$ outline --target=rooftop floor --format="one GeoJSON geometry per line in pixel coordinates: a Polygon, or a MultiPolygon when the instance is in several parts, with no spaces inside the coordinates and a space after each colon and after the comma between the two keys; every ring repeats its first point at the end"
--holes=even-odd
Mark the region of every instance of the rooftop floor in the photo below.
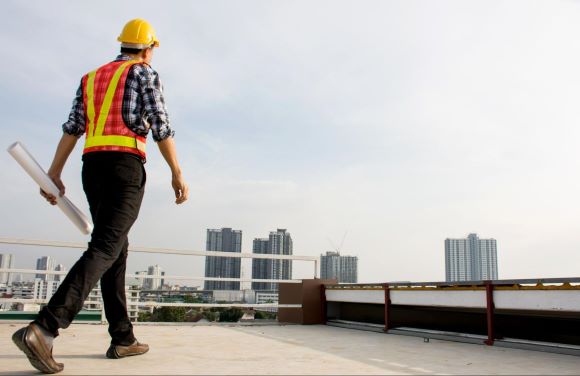
{"type": "MultiPolygon", "coordinates": [[[[111,361],[104,356],[109,340],[106,326],[99,324],[74,324],[55,339],[54,358],[66,365],[63,374],[90,374],[115,375],[140,374],[395,374],[580,374],[580,357],[435,340],[424,342],[422,338],[383,334],[318,325],[314,326],[281,325],[257,326],[235,325],[153,325],[137,324],[135,330],[140,341],[150,345],[150,352],[142,356],[111,361]]],[[[0,323],[0,375],[39,374],[11,341],[11,334],[24,325],[20,323],[0,323]]]]}

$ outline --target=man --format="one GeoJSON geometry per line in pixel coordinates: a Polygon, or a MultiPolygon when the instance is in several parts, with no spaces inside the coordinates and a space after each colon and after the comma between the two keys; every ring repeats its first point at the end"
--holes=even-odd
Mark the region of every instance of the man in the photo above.
{"type": "MultiPolygon", "coordinates": [[[[118,39],[121,44],[121,53],[115,60],[83,76],[68,120],[63,126],[63,133],[48,174],[58,187],[62,196],[66,190],[60,177],[65,164],[82,133],[86,135],[83,155],[82,184],[87,197],[94,226],[88,248],[70,271],[50,301],[40,312],[36,320],[13,334],[13,341],[27,356],[33,366],[44,373],[58,373],[65,367],[52,358],[52,343],[60,328],[67,328],[82,307],[84,301],[100,279],[102,296],[112,342],[105,356],[114,359],[147,353],[149,347],[136,341],[127,312],[125,292],[125,277],[129,230],[137,218],[143,196],[146,177],[144,167],[146,137],[150,129],[162,155],[171,169],[173,187],[177,205],[188,199],[188,187],[184,181],[177,159],[173,138],[174,132],[170,127],[158,75],[150,66],[154,50],[159,44],[154,30],[146,20],[137,19],[127,22],[118,39]]],[[[41,194],[53,205],[58,201],[56,197],[41,190],[41,194]]]]}

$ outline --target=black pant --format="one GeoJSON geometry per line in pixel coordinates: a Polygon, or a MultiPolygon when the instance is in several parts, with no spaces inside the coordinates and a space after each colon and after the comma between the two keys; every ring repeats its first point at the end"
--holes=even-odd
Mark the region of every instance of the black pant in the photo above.
{"type": "Polygon", "coordinates": [[[112,338],[111,344],[128,345],[135,341],[131,323],[127,313],[125,290],[125,278],[128,243],[128,232],[137,218],[143,197],[146,175],[142,161],[138,157],[128,153],[114,152],[95,152],[85,154],[82,172],[83,187],[89,204],[94,227],[87,249],[71,269],[62,283],[49,302],[40,312],[36,322],[57,336],[59,328],[67,328],[81,309],[86,298],[101,278],[101,289],[106,317],[109,323],[109,332],[112,338]]]}

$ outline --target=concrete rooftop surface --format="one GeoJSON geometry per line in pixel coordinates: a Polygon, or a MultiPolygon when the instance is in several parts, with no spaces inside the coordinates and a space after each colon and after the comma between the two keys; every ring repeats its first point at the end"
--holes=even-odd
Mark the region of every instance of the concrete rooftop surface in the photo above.
{"type": "MultiPolygon", "coordinates": [[[[269,325],[166,325],[135,324],[135,332],[139,340],[150,345],[149,354],[116,360],[107,359],[104,355],[109,343],[107,326],[99,324],[74,324],[55,339],[54,358],[66,365],[62,375],[91,374],[107,375],[190,374],[418,374],[580,374],[580,357],[539,352],[435,340],[425,341],[421,338],[354,330],[329,326],[269,325]]],[[[11,335],[24,323],[0,323],[0,375],[18,375],[39,374],[11,341],[11,335]]]]}

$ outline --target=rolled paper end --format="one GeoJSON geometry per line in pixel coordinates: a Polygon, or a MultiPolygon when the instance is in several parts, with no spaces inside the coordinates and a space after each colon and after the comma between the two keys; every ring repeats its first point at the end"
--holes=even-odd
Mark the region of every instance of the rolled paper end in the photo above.
{"type": "Polygon", "coordinates": [[[57,205],[81,232],[88,235],[92,232],[93,226],[89,219],[69,200],[64,196],[60,197],[58,188],[34,158],[20,142],[14,142],[7,150],[18,163],[39,186],[44,191],[52,194],[57,197],[57,205]]]}

